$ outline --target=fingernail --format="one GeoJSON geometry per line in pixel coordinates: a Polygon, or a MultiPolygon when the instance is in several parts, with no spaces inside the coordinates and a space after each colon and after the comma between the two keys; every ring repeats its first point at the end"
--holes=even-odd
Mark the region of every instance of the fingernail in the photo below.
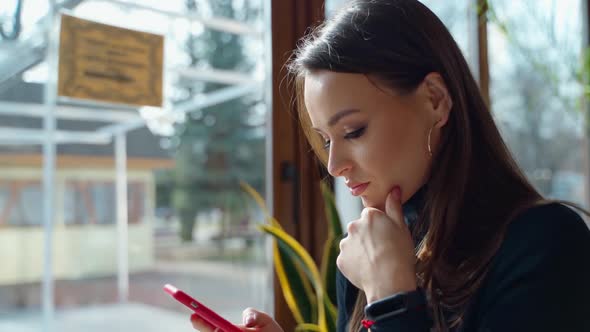
{"type": "Polygon", "coordinates": [[[399,200],[401,200],[401,188],[399,186],[395,186],[392,190],[391,194],[392,194],[394,199],[399,200]]]}
{"type": "Polygon", "coordinates": [[[249,313],[244,319],[244,324],[248,327],[252,327],[254,325],[255,321],[255,315],[253,313],[249,313]]]}

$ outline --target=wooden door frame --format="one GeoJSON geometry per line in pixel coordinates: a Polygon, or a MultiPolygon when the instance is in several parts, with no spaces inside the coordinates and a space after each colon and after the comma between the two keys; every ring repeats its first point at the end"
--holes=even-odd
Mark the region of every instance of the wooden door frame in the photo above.
{"type": "MultiPolygon", "coordinates": [[[[325,221],[319,184],[320,176],[318,161],[312,152],[299,125],[293,103],[293,88],[289,85],[285,65],[299,41],[310,26],[315,26],[324,19],[324,0],[271,0],[272,51],[272,163],[273,213],[288,233],[294,236],[309,251],[316,262],[320,261],[322,246],[327,236],[327,227],[325,221]]],[[[285,331],[294,331],[295,322],[284,300],[280,286],[275,276],[274,280],[275,300],[275,318],[285,331]]]]}

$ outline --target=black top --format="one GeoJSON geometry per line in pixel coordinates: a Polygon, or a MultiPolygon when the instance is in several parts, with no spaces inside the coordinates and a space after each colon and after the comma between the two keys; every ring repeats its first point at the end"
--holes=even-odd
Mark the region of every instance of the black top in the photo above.
{"type": "MultiPolygon", "coordinates": [[[[575,331],[590,331],[590,231],[579,215],[570,208],[560,204],[550,204],[532,208],[519,215],[508,227],[504,241],[493,259],[491,267],[482,286],[473,298],[464,318],[463,325],[451,331],[456,332],[480,331],[493,332],[532,331],[536,332],[575,331]]],[[[426,310],[416,310],[376,322],[371,328],[371,332],[387,331],[406,332],[427,332],[432,328],[431,314],[426,310]]],[[[353,285],[338,270],[336,278],[339,314],[337,332],[348,332],[346,328],[356,300],[358,289],[353,285]]],[[[411,201],[403,206],[407,224],[411,222],[412,211],[407,206],[412,206],[411,201]]]]}

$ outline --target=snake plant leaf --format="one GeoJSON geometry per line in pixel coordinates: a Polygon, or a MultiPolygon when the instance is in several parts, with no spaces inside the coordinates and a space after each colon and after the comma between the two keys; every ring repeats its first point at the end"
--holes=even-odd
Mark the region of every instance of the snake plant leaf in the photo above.
{"type": "Polygon", "coordinates": [[[336,332],[337,314],[335,288],[336,258],[339,252],[339,242],[343,233],[333,195],[329,187],[323,182],[321,188],[325,206],[326,216],[329,223],[329,238],[325,245],[322,259],[321,274],[312,258],[303,247],[295,239],[285,232],[279,222],[271,216],[262,197],[250,186],[246,182],[241,182],[242,187],[255,201],[262,210],[270,225],[265,224],[258,226],[262,231],[271,235],[276,240],[273,249],[275,268],[286,301],[298,324],[295,331],[303,331],[336,332]]]}
{"type": "MultiPolygon", "coordinates": [[[[275,269],[285,300],[298,324],[303,324],[311,322],[317,322],[317,301],[308,280],[299,263],[289,258],[289,255],[284,247],[280,242],[276,242],[273,247],[273,258],[275,265],[275,269]]],[[[277,228],[282,229],[281,225],[276,219],[271,216],[263,198],[252,186],[245,182],[241,181],[240,185],[245,192],[249,194],[261,209],[272,226],[277,228]]]]}
{"type": "Polygon", "coordinates": [[[305,277],[305,273],[299,261],[295,261],[295,264],[299,270],[301,275],[304,276],[300,279],[302,280],[306,298],[309,299],[311,306],[311,316],[309,322],[317,324],[319,319],[318,314],[317,302],[317,298],[315,290],[312,284],[310,279],[305,277]]]}
{"type": "Polygon", "coordinates": [[[320,186],[323,198],[325,205],[325,209],[326,217],[328,221],[329,225],[329,232],[336,237],[342,237],[343,231],[341,221],[336,207],[334,195],[329,187],[325,182],[321,182],[320,186]]]}
{"type": "Polygon", "coordinates": [[[332,303],[337,304],[336,289],[336,275],[337,269],[336,260],[338,255],[340,251],[339,246],[340,237],[336,238],[330,234],[324,245],[321,266],[321,273],[323,282],[327,297],[332,303]]]}
{"type": "Polygon", "coordinates": [[[338,315],[337,307],[332,303],[329,301],[328,297],[324,297],[324,300],[325,310],[327,318],[326,320],[327,324],[326,328],[327,328],[326,332],[336,332],[337,317],[338,315]]]}
{"type": "Polygon", "coordinates": [[[320,305],[325,302],[325,292],[319,271],[314,261],[304,247],[291,236],[282,229],[268,225],[259,225],[259,228],[266,233],[271,234],[280,245],[283,245],[290,258],[301,263],[303,270],[310,280],[314,288],[316,295],[318,306],[318,324],[323,331],[327,331],[326,313],[326,309],[324,305],[320,305]]]}
{"type": "Polygon", "coordinates": [[[300,324],[296,326],[295,331],[296,332],[306,332],[311,331],[316,332],[323,332],[318,325],[314,324],[300,324]]]}
{"type": "Polygon", "coordinates": [[[289,254],[283,244],[275,241],[273,251],[275,269],[285,300],[298,324],[317,322],[317,303],[314,292],[307,277],[298,262],[290,258],[289,254]]]}
{"type": "Polygon", "coordinates": [[[240,181],[240,185],[244,191],[250,195],[261,209],[265,216],[268,221],[275,227],[282,228],[280,224],[275,218],[271,216],[269,211],[264,200],[260,194],[251,186],[247,182],[240,181]]]}
{"type": "Polygon", "coordinates": [[[258,206],[262,209],[266,216],[270,214],[263,198],[254,188],[247,183],[243,181],[240,181],[240,185],[242,189],[246,192],[254,199],[258,206]]]}
{"type": "Polygon", "coordinates": [[[336,303],[336,286],[335,282],[336,272],[336,259],[339,253],[339,242],[343,235],[343,231],[340,218],[335,203],[334,196],[330,188],[325,182],[321,182],[320,185],[325,205],[326,217],[329,223],[329,232],[327,241],[324,245],[321,270],[323,280],[327,295],[332,303],[336,303]]]}

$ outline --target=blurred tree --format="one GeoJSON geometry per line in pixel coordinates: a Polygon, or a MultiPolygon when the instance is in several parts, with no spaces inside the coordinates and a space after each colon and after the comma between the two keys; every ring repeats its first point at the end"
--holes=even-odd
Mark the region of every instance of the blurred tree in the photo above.
{"type": "Polygon", "coordinates": [[[555,101],[555,97],[546,91],[547,87],[542,75],[525,66],[520,65],[515,68],[509,80],[512,88],[511,93],[518,95],[518,107],[512,108],[512,121],[501,123],[502,132],[520,166],[537,189],[543,193],[549,195],[555,192],[553,175],[570,165],[580,164],[582,159],[580,153],[572,153],[571,147],[578,146],[581,138],[571,130],[571,126],[558,120],[566,111],[559,107],[560,103],[555,101]]]}
{"type": "MultiPolygon", "coordinates": [[[[178,144],[175,155],[174,185],[172,202],[181,222],[180,236],[183,241],[191,241],[195,227],[195,218],[197,213],[217,208],[227,215],[236,214],[241,204],[234,203],[243,196],[239,186],[240,179],[249,183],[259,190],[263,190],[265,157],[265,107],[256,97],[244,97],[231,100],[209,107],[191,111],[183,124],[179,126],[177,132],[178,144]]],[[[210,68],[250,72],[258,60],[246,54],[247,40],[242,36],[214,30],[206,30],[201,32],[193,30],[187,39],[185,48],[190,60],[189,66],[196,68],[210,68]]],[[[187,12],[207,11],[216,16],[248,21],[254,18],[260,8],[249,1],[215,0],[208,1],[186,0],[187,12]]],[[[179,105],[227,86],[222,84],[196,82],[184,79],[178,82],[179,88],[186,90],[185,98],[176,100],[174,104],[179,105]]]]}
{"type": "MultiPolygon", "coordinates": [[[[498,38],[490,38],[492,54],[491,74],[493,78],[492,87],[492,100],[493,110],[505,138],[516,159],[536,187],[544,194],[550,196],[555,195],[556,174],[565,170],[584,174],[581,150],[585,128],[590,128],[588,123],[582,124],[585,110],[581,103],[584,84],[583,52],[579,21],[571,17],[571,12],[576,12],[575,5],[581,6],[581,1],[572,0],[567,4],[560,4],[556,1],[520,1],[516,7],[512,1],[490,0],[488,8],[489,26],[499,33],[498,38]]],[[[578,197],[559,197],[578,201],[578,197]]]]}

